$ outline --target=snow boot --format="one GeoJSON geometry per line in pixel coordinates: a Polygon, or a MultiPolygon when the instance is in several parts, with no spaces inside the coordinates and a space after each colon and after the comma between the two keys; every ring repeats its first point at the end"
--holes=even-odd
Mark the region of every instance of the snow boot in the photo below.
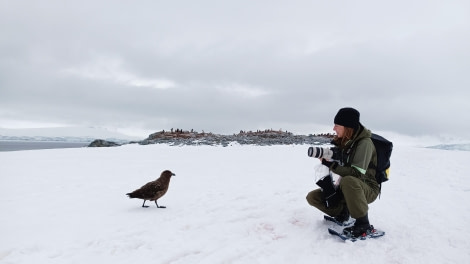
{"type": "Polygon", "coordinates": [[[343,234],[349,237],[357,238],[360,237],[365,236],[371,233],[372,233],[374,228],[369,224],[368,215],[367,213],[364,217],[357,218],[356,221],[353,226],[346,228],[343,229],[343,234]]]}

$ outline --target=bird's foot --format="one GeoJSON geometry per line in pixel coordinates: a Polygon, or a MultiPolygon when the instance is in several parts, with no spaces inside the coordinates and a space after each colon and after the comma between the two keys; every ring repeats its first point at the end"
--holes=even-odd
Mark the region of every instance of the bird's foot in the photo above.
{"type": "Polygon", "coordinates": [[[158,208],[166,208],[166,206],[159,206],[157,205],[158,208]]]}

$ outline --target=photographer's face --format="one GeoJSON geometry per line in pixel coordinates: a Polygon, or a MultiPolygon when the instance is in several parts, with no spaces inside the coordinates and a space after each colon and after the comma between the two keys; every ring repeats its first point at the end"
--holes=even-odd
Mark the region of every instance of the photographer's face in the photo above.
{"type": "Polygon", "coordinates": [[[345,128],[344,126],[339,125],[335,124],[333,129],[336,133],[338,137],[338,138],[342,138],[344,134],[345,128]]]}

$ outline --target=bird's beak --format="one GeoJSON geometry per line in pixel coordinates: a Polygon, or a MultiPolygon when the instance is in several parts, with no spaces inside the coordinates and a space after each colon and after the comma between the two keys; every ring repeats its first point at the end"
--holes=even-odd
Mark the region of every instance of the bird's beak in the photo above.
{"type": "Polygon", "coordinates": [[[176,176],[176,174],[174,173],[172,173],[172,176],[176,176]]]}

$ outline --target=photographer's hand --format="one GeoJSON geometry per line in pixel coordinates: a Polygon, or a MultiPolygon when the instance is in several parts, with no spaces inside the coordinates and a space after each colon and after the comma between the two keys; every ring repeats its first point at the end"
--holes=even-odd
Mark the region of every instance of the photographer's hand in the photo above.
{"type": "Polygon", "coordinates": [[[329,168],[335,169],[338,165],[338,163],[336,162],[329,161],[323,158],[321,159],[321,163],[329,168]]]}

